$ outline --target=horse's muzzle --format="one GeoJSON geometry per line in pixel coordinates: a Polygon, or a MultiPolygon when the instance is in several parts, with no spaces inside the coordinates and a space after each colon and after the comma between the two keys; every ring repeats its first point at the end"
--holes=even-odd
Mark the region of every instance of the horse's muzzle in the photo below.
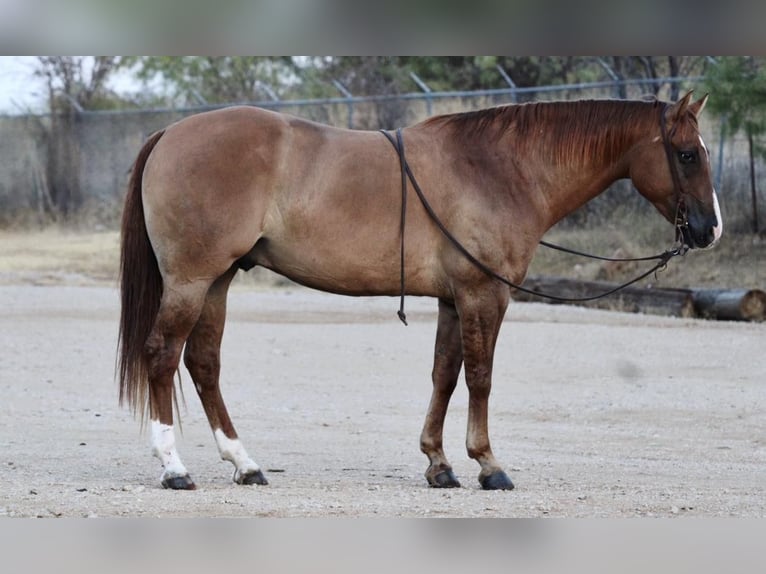
{"type": "Polygon", "coordinates": [[[684,243],[691,248],[709,248],[716,244],[720,237],[722,232],[722,223],[720,211],[718,204],[717,197],[714,196],[714,208],[712,212],[709,210],[704,211],[695,209],[690,209],[688,214],[686,224],[679,227],[684,243]]]}

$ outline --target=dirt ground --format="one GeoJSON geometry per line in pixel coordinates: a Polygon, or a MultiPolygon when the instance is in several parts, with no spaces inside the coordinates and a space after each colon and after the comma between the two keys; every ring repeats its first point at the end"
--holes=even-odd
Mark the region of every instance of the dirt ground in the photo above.
{"type": "MultiPolygon", "coordinates": [[[[428,488],[422,475],[427,463],[417,444],[429,396],[436,304],[430,299],[407,298],[408,328],[398,323],[395,299],[355,299],[317,293],[251,273],[234,283],[223,350],[223,392],[244,443],[271,480],[266,488],[233,485],[230,464],[220,460],[188,375],[182,370],[186,399],[179,450],[199,489],[193,492],[164,491],[159,485],[160,463],[150,455],[147,435],[127,411],[118,407],[114,371],[118,309],[115,272],[119,239],[115,231],[85,232],[47,230],[0,231],[0,516],[722,516],[766,516],[766,360],[762,351],[766,325],[674,319],[528,303],[512,305],[498,343],[490,421],[494,451],[518,487],[512,492],[482,492],[477,485],[478,466],[466,456],[464,447],[467,393],[463,384],[454,394],[445,432],[445,445],[463,488],[443,491],[428,488]]],[[[670,285],[762,287],[766,278],[765,246],[747,238],[723,243],[711,252],[690,255],[662,277],[670,285]]],[[[574,276],[600,271],[565,267],[555,271],[574,276]]]]}
{"type": "Polygon", "coordinates": [[[159,486],[160,465],[150,454],[148,438],[127,410],[119,408],[113,374],[118,312],[117,290],[111,283],[17,269],[0,277],[0,516],[164,516],[451,516],[484,517],[766,516],[766,359],[763,352],[766,325],[674,319],[528,303],[512,305],[498,344],[490,422],[494,451],[517,486],[512,492],[481,492],[477,480],[478,466],[466,456],[464,446],[467,393],[462,383],[454,395],[445,430],[445,446],[463,487],[451,490],[428,489],[423,475],[427,461],[418,448],[418,438],[430,393],[430,371],[437,304],[431,299],[408,298],[408,328],[398,323],[395,299],[353,299],[296,288],[259,288],[240,284],[232,291],[223,351],[223,391],[243,443],[268,475],[268,487],[244,487],[231,483],[231,464],[221,461],[187,373],[183,372],[186,401],[178,450],[199,488],[192,492],[169,492],[159,486]]]}

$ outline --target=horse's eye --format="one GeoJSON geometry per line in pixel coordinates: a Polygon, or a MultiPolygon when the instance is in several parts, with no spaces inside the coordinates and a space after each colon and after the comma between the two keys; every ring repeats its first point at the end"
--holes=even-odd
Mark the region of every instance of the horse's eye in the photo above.
{"type": "Polygon", "coordinates": [[[681,164],[691,164],[696,163],[697,155],[695,151],[678,151],[678,157],[681,164]]]}

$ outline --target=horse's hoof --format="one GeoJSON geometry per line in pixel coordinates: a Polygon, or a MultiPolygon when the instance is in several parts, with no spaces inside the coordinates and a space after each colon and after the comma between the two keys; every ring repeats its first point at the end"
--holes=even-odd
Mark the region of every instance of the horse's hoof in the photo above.
{"type": "Polygon", "coordinates": [[[458,488],[461,486],[459,482],[451,469],[446,469],[433,476],[427,476],[428,481],[430,486],[436,488],[458,488]]]}
{"type": "Polygon", "coordinates": [[[491,474],[481,477],[480,475],[479,480],[481,485],[484,490],[513,490],[514,486],[511,480],[505,472],[501,470],[497,470],[491,474]]]}
{"type": "Polygon", "coordinates": [[[244,485],[268,485],[268,481],[260,469],[256,471],[251,471],[241,474],[235,476],[234,480],[237,484],[244,485]]]}
{"type": "Polygon", "coordinates": [[[196,486],[188,474],[183,476],[172,476],[163,478],[161,482],[162,486],[167,489],[178,490],[195,490],[196,486]]]}

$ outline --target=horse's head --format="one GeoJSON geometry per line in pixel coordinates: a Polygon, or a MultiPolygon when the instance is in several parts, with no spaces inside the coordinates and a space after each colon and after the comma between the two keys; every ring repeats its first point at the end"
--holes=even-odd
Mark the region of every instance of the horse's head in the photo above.
{"type": "Polygon", "coordinates": [[[700,135],[697,119],[707,100],[707,95],[695,102],[691,101],[692,91],[675,103],[664,105],[657,130],[635,148],[636,153],[632,156],[629,169],[630,176],[638,191],[651,202],[667,220],[676,225],[679,236],[690,248],[703,248],[713,246],[721,236],[722,222],[718,200],[713,185],[708,151],[700,135]]]}

